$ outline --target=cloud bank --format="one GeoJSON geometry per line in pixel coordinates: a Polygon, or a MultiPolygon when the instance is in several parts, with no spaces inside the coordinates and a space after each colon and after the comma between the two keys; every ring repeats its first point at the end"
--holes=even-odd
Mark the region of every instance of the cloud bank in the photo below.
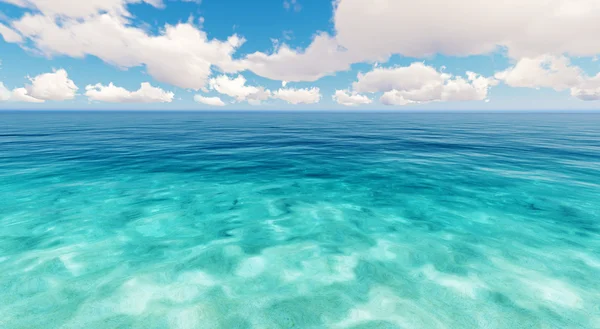
{"type": "MultiPolygon", "coordinates": [[[[154,32],[136,25],[128,6],[132,4],[145,5],[162,11],[169,3],[159,0],[99,0],[77,1],[51,0],[0,0],[25,9],[23,16],[2,20],[0,34],[5,42],[19,44],[25,49],[49,56],[66,56],[76,58],[93,56],[120,69],[142,67],[154,81],[193,91],[211,91],[233,99],[237,103],[261,104],[270,100],[280,100],[294,105],[319,103],[323,98],[320,87],[286,88],[286,82],[314,82],[338,72],[351,70],[358,63],[385,63],[359,76],[350,89],[336,89],[331,99],[340,105],[354,106],[371,104],[376,97],[384,105],[402,105],[448,101],[480,101],[488,99],[490,89],[500,83],[517,88],[549,88],[559,91],[568,90],[572,97],[587,101],[600,99],[600,75],[590,76],[569,61],[574,56],[591,58],[600,54],[600,1],[594,0],[443,0],[425,0],[416,2],[407,0],[337,0],[332,3],[332,32],[316,31],[310,43],[304,48],[293,47],[283,42],[277,44],[274,50],[239,54],[240,47],[247,41],[242,35],[230,34],[221,39],[210,38],[201,26],[189,20],[175,24],[166,24],[154,32]],[[424,59],[437,55],[456,56],[486,55],[500,52],[516,63],[489,78],[470,71],[461,76],[452,76],[419,62],[403,67],[384,66],[393,55],[424,59]],[[278,91],[247,83],[244,72],[250,72],[260,77],[284,82],[278,91]]],[[[2,85],[2,100],[29,102],[69,100],[75,97],[77,88],[62,69],[51,74],[34,77],[29,85],[11,90],[2,85]]],[[[87,85],[85,94],[90,100],[116,103],[133,102],[173,102],[173,94],[144,82],[136,92],[112,85],[87,85]]],[[[220,97],[196,95],[194,100],[205,105],[222,106],[226,103],[220,97]]],[[[285,0],[282,5],[289,10],[300,10],[298,1],[285,0]]]]}

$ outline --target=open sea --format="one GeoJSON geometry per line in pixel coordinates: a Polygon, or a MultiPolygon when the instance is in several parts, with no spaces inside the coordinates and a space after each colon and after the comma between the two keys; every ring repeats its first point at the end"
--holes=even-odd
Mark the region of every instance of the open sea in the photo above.
{"type": "Polygon", "coordinates": [[[517,113],[410,113],[160,112],[0,112],[0,328],[5,329],[258,329],[301,328],[402,329],[501,329],[600,328],[600,114],[517,113]]]}

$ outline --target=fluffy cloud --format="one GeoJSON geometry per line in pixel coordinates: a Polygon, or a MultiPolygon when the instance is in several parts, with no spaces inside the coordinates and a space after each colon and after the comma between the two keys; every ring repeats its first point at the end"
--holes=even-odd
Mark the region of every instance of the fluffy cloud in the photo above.
{"type": "Polygon", "coordinates": [[[218,97],[205,97],[198,94],[194,96],[194,100],[199,103],[201,103],[212,106],[225,106],[225,103],[218,97]]]}
{"type": "Polygon", "coordinates": [[[466,72],[466,79],[462,77],[453,77],[445,81],[441,99],[443,101],[460,101],[483,100],[487,100],[490,87],[497,85],[498,81],[492,78],[482,76],[473,72],[466,72]]]}
{"type": "Polygon", "coordinates": [[[105,12],[112,15],[125,16],[130,16],[126,8],[126,4],[144,2],[156,7],[162,7],[162,0],[90,0],[80,1],[58,0],[0,0],[14,5],[39,11],[47,15],[77,18],[83,18],[88,17],[100,12],[105,12]]]}
{"type": "Polygon", "coordinates": [[[593,77],[588,77],[584,78],[582,82],[576,86],[571,88],[571,95],[585,101],[589,101],[600,100],[600,73],[593,77]]]}
{"type": "Polygon", "coordinates": [[[10,90],[7,89],[3,83],[4,82],[0,82],[0,101],[7,101],[11,98],[11,94],[10,90]]]}
{"type": "Polygon", "coordinates": [[[167,92],[160,88],[154,87],[149,82],[143,82],[137,91],[130,91],[124,88],[116,86],[112,83],[106,86],[99,84],[86,86],[86,91],[85,95],[91,100],[96,101],[116,103],[167,103],[172,102],[175,93],[167,92]]]}
{"type": "Polygon", "coordinates": [[[50,73],[41,74],[35,77],[29,79],[31,83],[23,87],[10,91],[0,82],[0,101],[25,102],[41,103],[47,100],[56,101],[60,101],[69,100],[74,98],[78,89],[74,82],[68,78],[68,74],[63,68],[54,72],[50,73]]]}
{"type": "MultiPolygon", "coordinates": [[[[209,84],[209,88],[225,95],[232,97],[238,102],[246,101],[252,105],[257,105],[271,98],[280,99],[292,104],[304,104],[319,103],[321,96],[319,88],[302,89],[288,88],[281,88],[275,92],[265,89],[264,87],[247,85],[246,79],[241,74],[234,78],[225,75],[221,75],[210,79],[209,84]]],[[[283,86],[287,85],[286,81],[281,83],[283,86]]]]}
{"type": "Polygon", "coordinates": [[[305,50],[296,50],[284,45],[271,54],[259,52],[247,56],[242,65],[259,75],[272,79],[292,81],[312,81],[334,72],[348,69],[352,63],[362,62],[385,61],[393,54],[419,58],[437,54],[464,56],[486,54],[501,48],[506,48],[512,58],[535,57],[543,54],[589,56],[600,54],[600,44],[596,37],[600,30],[600,0],[509,0],[505,1],[487,0],[426,0],[417,2],[409,0],[335,0],[334,5],[334,35],[319,33],[305,50]]]}
{"type": "MultiPolygon", "coordinates": [[[[205,90],[207,86],[236,100],[257,104],[270,98],[279,98],[295,104],[320,101],[320,92],[308,89],[281,89],[273,93],[261,87],[247,86],[244,77],[230,78],[226,75],[248,70],[268,79],[296,82],[316,80],[351,68],[352,64],[362,62],[386,62],[392,54],[423,58],[435,54],[458,56],[486,54],[504,48],[510,57],[518,61],[516,66],[498,75],[506,84],[519,87],[536,86],[570,91],[573,96],[587,100],[598,98],[598,81],[580,72],[562,56],[592,56],[600,54],[600,43],[595,39],[600,30],[600,1],[596,0],[448,0],[424,0],[417,3],[407,0],[335,0],[333,10],[333,33],[317,32],[306,49],[297,49],[285,44],[277,45],[273,52],[256,52],[234,60],[234,54],[245,41],[235,34],[226,39],[209,39],[206,33],[191,21],[165,26],[156,33],[135,25],[127,6],[136,2],[159,8],[164,6],[163,0],[97,0],[77,1],[55,0],[0,0],[26,8],[28,13],[17,19],[0,25],[0,33],[7,42],[18,43],[48,56],[63,55],[79,58],[93,56],[122,69],[142,66],[156,80],[186,89],[205,90]],[[210,79],[216,68],[223,75],[210,79]],[[543,64],[537,65],[540,57],[543,64]]],[[[469,73],[464,77],[455,77],[438,72],[434,69],[410,68],[414,78],[394,78],[398,72],[371,72],[358,80],[352,94],[342,91],[334,96],[334,100],[342,104],[360,104],[366,100],[359,92],[382,92],[381,101],[387,104],[405,104],[435,101],[485,99],[495,80],[469,73]],[[373,78],[384,81],[368,90],[373,78]]],[[[298,2],[286,0],[291,9],[298,2]]],[[[40,100],[28,91],[24,95],[40,100]]]]}
{"type": "Polygon", "coordinates": [[[39,75],[33,78],[30,78],[31,84],[25,86],[28,95],[34,98],[41,100],[63,101],[73,99],[78,89],[74,82],[68,78],[68,74],[63,68],[52,73],[47,73],[39,75]]]}
{"type": "Polygon", "coordinates": [[[369,92],[369,93],[390,91],[395,89],[400,90],[418,90],[435,82],[440,85],[449,75],[438,72],[435,68],[431,67],[419,62],[406,67],[386,68],[376,68],[365,74],[359,74],[358,79],[353,85],[353,89],[358,92],[369,92]]]}
{"type": "Polygon", "coordinates": [[[524,58],[518,61],[516,65],[495,75],[496,78],[503,81],[508,85],[514,87],[539,88],[551,88],[559,91],[568,89],[579,83],[582,72],[578,67],[570,66],[570,62],[567,58],[551,56],[546,55],[535,58],[524,58]]]}
{"type": "Polygon", "coordinates": [[[397,105],[401,106],[406,105],[418,103],[418,101],[415,101],[404,95],[403,95],[401,91],[393,90],[391,91],[386,92],[380,97],[380,102],[385,105],[397,105]]]}
{"type": "Polygon", "coordinates": [[[39,99],[35,98],[29,95],[26,89],[27,88],[17,88],[12,91],[9,100],[15,102],[20,102],[39,103],[43,103],[46,101],[39,99]]]}
{"type": "Polygon", "coordinates": [[[600,74],[593,77],[587,76],[584,71],[580,68],[571,64],[569,60],[563,56],[552,56],[546,55],[533,58],[524,58],[520,60],[512,67],[504,71],[496,73],[495,77],[511,87],[534,88],[550,88],[559,91],[570,90],[571,95],[582,100],[600,100],[600,74]]]}
{"type": "Polygon", "coordinates": [[[269,99],[271,95],[271,91],[266,90],[262,87],[248,86],[246,84],[246,80],[243,76],[239,75],[235,78],[231,78],[225,75],[223,75],[210,79],[209,84],[210,88],[220,93],[234,98],[239,102],[247,101],[253,105],[258,105],[263,101],[269,99]]]}
{"type": "Polygon", "coordinates": [[[315,81],[324,76],[333,74],[338,71],[344,71],[349,69],[352,63],[361,59],[340,48],[335,39],[324,33],[316,35],[310,46],[303,51],[294,50],[285,44],[280,45],[274,53],[268,54],[261,52],[256,52],[248,55],[242,60],[238,62],[239,66],[249,70],[260,76],[275,80],[282,80],[290,82],[307,81],[315,81]]]}
{"type": "Polygon", "coordinates": [[[379,100],[386,105],[402,105],[440,101],[453,101],[486,100],[490,86],[497,85],[497,81],[491,78],[487,78],[471,72],[467,72],[467,77],[456,77],[449,74],[439,72],[434,68],[418,62],[406,67],[384,68],[376,68],[365,74],[359,74],[358,79],[353,85],[354,92],[384,93],[379,100]]]}
{"type": "Polygon", "coordinates": [[[337,90],[333,96],[334,101],[342,105],[349,106],[354,106],[372,103],[372,100],[366,96],[355,93],[350,93],[344,90],[337,90]]]}
{"type": "MultiPolygon", "coordinates": [[[[37,8],[41,13],[27,14],[12,23],[14,30],[32,42],[36,49],[49,56],[62,55],[79,58],[89,55],[95,56],[108,63],[123,68],[145,66],[148,73],[156,80],[180,87],[197,90],[205,87],[213,65],[226,72],[235,72],[240,64],[233,62],[231,56],[244,40],[235,35],[230,36],[226,41],[209,40],[205,32],[188,22],[165,26],[157,35],[151,35],[146,30],[132,26],[128,20],[129,14],[126,10],[125,4],[138,1],[102,0],[84,1],[29,0],[18,2],[25,6],[37,8]]],[[[146,0],[156,6],[161,2],[146,0]]],[[[19,41],[12,37],[13,42],[19,41]]]]}
{"type": "Polygon", "coordinates": [[[22,37],[16,32],[10,28],[0,23],[0,34],[4,39],[6,42],[13,43],[18,43],[23,41],[22,37]]]}
{"type": "Polygon", "coordinates": [[[315,87],[309,89],[307,88],[302,89],[288,88],[281,88],[273,93],[273,98],[281,99],[291,104],[297,105],[298,104],[309,104],[318,103],[321,98],[320,89],[315,87]]]}
{"type": "Polygon", "coordinates": [[[416,2],[408,0],[379,0],[373,1],[351,0],[338,0],[334,14],[336,37],[340,45],[350,50],[361,50],[366,58],[396,54],[419,57],[440,53],[448,55],[463,55],[484,54],[494,50],[499,46],[508,48],[509,54],[514,57],[568,53],[572,55],[591,56],[600,53],[600,44],[595,36],[600,30],[600,2],[596,0],[509,0],[505,1],[487,0],[427,0],[416,2]]]}

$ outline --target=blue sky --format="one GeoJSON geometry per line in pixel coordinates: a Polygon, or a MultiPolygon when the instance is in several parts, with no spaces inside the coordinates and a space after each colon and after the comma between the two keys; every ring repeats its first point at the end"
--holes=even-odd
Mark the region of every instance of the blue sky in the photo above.
{"type": "Polygon", "coordinates": [[[600,42],[596,37],[600,29],[600,6],[597,1],[583,0],[556,1],[532,0],[523,5],[486,0],[426,0],[417,4],[406,0],[336,0],[274,0],[252,1],[216,0],[95,0],[71,2],[62,0],[0,0],[0,109],[271,109],[422,110],[465,109],[469,110],[600,109],[600,60],[600,42]]]}

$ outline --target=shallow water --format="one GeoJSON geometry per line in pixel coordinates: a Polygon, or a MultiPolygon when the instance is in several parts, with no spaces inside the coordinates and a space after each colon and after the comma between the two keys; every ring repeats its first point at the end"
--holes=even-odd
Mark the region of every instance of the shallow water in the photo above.
{"type": "Polygon", "coordinates": [[[394,114],[294,113],[60,113],[0,112],[0,328],[141,328],[258,328],[388,328],[600,328],[600,114],[470,114],[398,113],[394,114]]]}

